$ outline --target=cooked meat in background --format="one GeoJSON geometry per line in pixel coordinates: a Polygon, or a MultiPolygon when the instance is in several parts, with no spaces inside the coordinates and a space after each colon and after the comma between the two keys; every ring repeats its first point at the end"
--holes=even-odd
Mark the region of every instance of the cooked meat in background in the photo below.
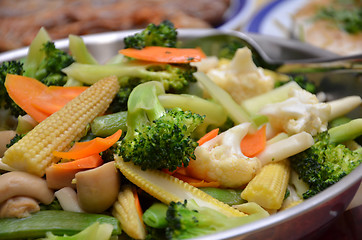
{"type": "Polygon", "coordinates": [[[230,4],[230,0],[115,0],[95,0],[91,1],[87,0],[30,0],[0,0],[0,35],[2,36],[0,40],[0,51],[4,51],[29,45],[40,28],[44,26],[53,39],[67,38],[69,34],[83,35],[87,34],[130,29],[142,29],[150,23],[157,24],[166,19],[172,21],[177,28],[208,28],[222,24],[224,15],[230,4]]]}
{"type": "Polygon", "coordinates": [[[362,0],[356,0],[344,1],[338,0],[311,0],[293,16],[295,25],[293,31],[293,35],[299,39],[311,44],[328,50],[341,55],[345,55],[362,53],[362,0]]]}

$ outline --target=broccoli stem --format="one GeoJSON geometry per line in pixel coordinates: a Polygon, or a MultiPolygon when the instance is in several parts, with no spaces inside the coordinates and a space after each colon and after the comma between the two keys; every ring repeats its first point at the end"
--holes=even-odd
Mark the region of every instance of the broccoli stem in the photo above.
{"type": "Polygon", "coordinates": [[[127,64],[118,64],[98,65],[88,64],[74,63],[67,67],[62,70],[67,76],[83,83],[91,85],[101,79],[108,76],[113,75],[117,76],[119,79],[123,77],[132,77],[145,79],[161,80],[170,78],[171,74],[164,72],[157,72],[147,71],[146,68],[152,65],[138,62],[140,63],[134,64],[129,63],[127,64]]]}
{"type": "Polygon", "coordinates": [[[160,203],[154,203],[152,206],[145,211],[142,217],[145,224],[151,227],[156,228],[165,228],[167,225],[166,215],[168,207],[166,204],[160,203]]]}
{"type": "Polygon", "coordinates": [[[165,108],[173,108],[178,107],[185,111],[186,110],[196,113],[200,115],[206,115],[204,122],[208,125],[212,124],[216,126],[220,126],[224,124],[227,119],[224,109],[218,104],[199,97],[193,95],[183,94],[182,95],[178,94],[165,94],[157,96],[161,103],[165,108]]]}
{"type": "Polygon", "coordinates": [[[158,96],[165,93],[163,86],[160,82],[147,82],[134,88],[130,95],[128,103],[127,128],[127,133],[124,140],[133,138],[136,133],[136,129],[143,126],[143,125],[147,125],[151,122],[160,117],[165,113],[165,109],[158,100],[158,96]]]}
{"type": "Polygon", "coordinates": [[[44,44],[52,40],[43,26],[39,31],[36,36],[31,43],[30,47],[29,48],[28,54],[24,63],[24,76],[35,78],[36,71],[37,71],[39,66],[43,59],[44,59],[45,55],[44,51],[40,50],[42,49],[44,44]]]}
{"type": "Polygon", "coordinates": [[[362,135],[362,118],[358,118],[358,119],[351,120],[350,122],[331,128],[328,131],[328,132],[330,136],[329,142],[337,144],[342,143],[348,140],[352,140],[356,138],[361,135],[362,135]]]}
{"type": "Polygon", "coordinates": [[[4,218],[0,219],[0,239],[11,239],[34,238],[44,237],[47,232],[51,232],[58,235],[63,235],[65,234],[70,235],[75,234],[83,230],[87,227],[96,222],[105,223],[110,223],[113,227],[113,234],[117,235],[121,233],[121,229],[118,220],[115,218],[110,216],[99,214],[78,213],[56,210],[48,210],[44,211],[40,211],[26,218],[19,219],[15,218],[4,218]]]}
{"type": "Polygon", "coordinates": [[[124,132],[128,131],[127,130],[127,111],[121,111],[121,112],[105,115],[95,118],[91,124],[91,130],[94,135],[102,137],[106,137],[111,135],[115,133],[116,131],[120,129],[124,132]]]}
{"type": "Polygon", "coordinates": [[[225,90],[221,88],[210,79],[207,76],[207,75],[201,72],[198,72],[194,73],[195,78],[199,81],[212,97],[215,101],[219,102],[224,108],[227,113],[230,117],[235,123],[236,124],[238,124],[246,122],[250,122],[251,124],[251,129],[255,129],[257,128],[251,117],[249,115],[240,105],[235,102],[232,98],[225,90]]]}
{"type": "Polygon", "coordinates": [[[78,63],[91,64],[98,64],[97,60],[94,58],[88,50],[82,38],[78,36],[74,35],[70,34],[72,35],[69,35],[69,49],[72,55],[78,63]]]}

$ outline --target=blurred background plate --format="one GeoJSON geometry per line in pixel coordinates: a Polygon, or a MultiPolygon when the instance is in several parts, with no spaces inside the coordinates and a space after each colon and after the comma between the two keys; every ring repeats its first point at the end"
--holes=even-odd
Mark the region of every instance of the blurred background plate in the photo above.
{"type": "Polygon", "coordinates": [[[306,4],[306,0],[276,0],[267,4],[256,12],[243,29],[246,32],[256,33],[274,36],[279,37],[289,38],[291,34],[292,22],[292,15],[301,7],[306,4]]]}
{"type": "Polygon", "coordinates": [[[239,28],[243,25],[247,23],[252,15],[255,8],[255,1],[251,0],[231,0],[229,8],[225,13],[224,16],[224,21],[225,22],[215,28],[222,29],[234,29],[234,30],[239,28]]]}

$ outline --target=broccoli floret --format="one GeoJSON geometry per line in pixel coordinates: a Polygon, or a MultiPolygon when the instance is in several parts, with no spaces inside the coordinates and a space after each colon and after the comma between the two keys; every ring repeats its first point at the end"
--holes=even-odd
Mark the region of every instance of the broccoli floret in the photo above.
{"type": "Polygon", "coordinates": [[[291,81],[292,81],[296,82],[299,86],[307,91],[313,93],[314,95],[317,91],[317,88],[315,84],[309,81],[305,76],[301,75],[297,75],[293,76],[289,76],[289,81],[278,81],[275,83],[275,87],[279,87],[291,81]]]}
{"type": "Polygon", "coordinates": [[[43,83],[48,86],[54,85],[55,86],[63,86],[67,81],[67,77],[61,70],[71,64],[75,61],[72,56],[61,50],[56,48],[53,42],[48,41],[48,42],[44,44],[41,50],[44,52],[45,56],[35,73],[35,78],[43,83]]]}
{"type": "Polygon", "coordinates": [[[196,82],[196,79],[192,75],[197,69],[186,64],[173,65],[167,64],[165,65],[154,65],[146,68],[140,67],[140,73],[141,73],[139,77],[125,77],[121,79],[121,87],[110,106],[109,110],[112,112],[116,112],[123,111],[127,110],[127,104],[129,96],[134,87],[142,83],[153,80],[162,82],[166,92],[169,93],[185,93],[191,81],[192,82],[196,82]]]}
{"type": "Polygon", "coordinates": [[[172,22],[166,20],[157,25],[152,23],[147,26],[142,32],[129,36],[124,39],[125,48],[130,48],[141,49],[147,46],[155,46],[172,47],[176,47],[177,43],[177,32],[172,22]]]}
{"type": "Polygon", "coordinates": [[[10,111],[11,115],[15,116],[24,115],[25,111],[18,106],[10,97],[8,94],[4,84],[5,82],[6,76],[8,73],[11,74],[22,75],[23,73],[23,63],[19,61],[6,61],[8,62],[3,62],[0,66],[0,107],[11,110],[10,111]]]}
{"type": "Polygon", "coordinates": [[[240,217],[229,217],[211,208],[198,206],[192,198],[183,202],[171,202],[169,206],[158,206],[157,208],[153,208],[153,206],[146,210],[143,219],[147,227],[148,231],[147,239],[156,239],[161,235],[162,229],[166,239],[186,239],[193,238],[226,230],[235,227],[240,226],[259,219],[269,216],[267,212],[258,205],[254,203],[248,203],[248,216],[240,217]]]}
{"type": "Polygon", "coordinates": [[[7,144],[6,147],[9,148],[20,140],[26,135],[24,134],[15,134],[15,136],[9,141],[11,142],[7,144]]]}
{"type": "Polygon", "coordinates": [[[309,185],[309,190],[303,194],[303,198],[306,199],[311,197],[322,191],[337,182],[352,171],[354,169],[362,162],[362,157],[360,152],[351,150],[339,143],[347,140],[344,136],[352,136],[350,137],[346,137],[352,139],[361,134],[362,124],[362,119],[358,119],[318,134],[315,138],[315,144],[310,148],[290,158],[292,168],[299,174],[299,178],[301,179],[309,185]]]}
{"type": "Polygon", "coordinates": [[[194,157],[194,150],[197,146],[197,142],[191,138],[192,131],[203,122],[204,117],[187,111],[182,111],[176,108],[167,111],[161,104],[157,96],[165,92],[163,86],[160,82],[151,81],[146,83],[141,84],[134,88],[128,101],[127,130],[125,138],[118,143],[117,153],[123,157],[124,161],[131,161],[135,164],[140,166],[143,170],[150,169],[168,169],[172,171],[179,167],[188,165],[189,159],[194,157]]]}

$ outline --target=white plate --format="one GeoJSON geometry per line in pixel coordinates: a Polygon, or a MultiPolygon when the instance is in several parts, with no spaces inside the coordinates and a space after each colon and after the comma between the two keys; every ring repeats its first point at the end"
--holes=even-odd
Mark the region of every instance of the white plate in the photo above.
{"type": "Polygon", "coordinates": [[[255,14],[243,30],[246,32],[258,33],[261,34],[287,38],[290,36],[292,25],[292,15],[301,7],[306,4],[306,0],[274,0],[265,6],[255,14]]]}

